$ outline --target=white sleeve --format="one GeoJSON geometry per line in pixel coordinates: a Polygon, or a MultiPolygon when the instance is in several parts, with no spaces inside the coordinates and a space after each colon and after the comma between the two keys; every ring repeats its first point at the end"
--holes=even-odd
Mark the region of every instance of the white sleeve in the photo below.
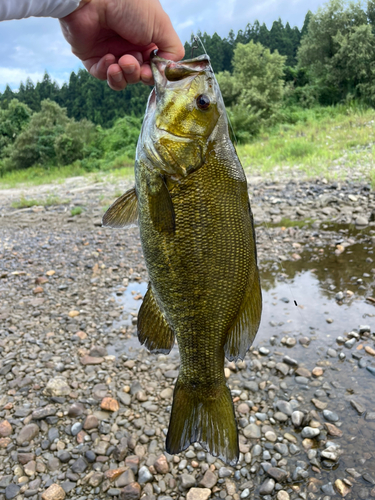
{"type": "Polygon", "coordinates": [[[78,7],[80,0],[0,0],[0,21],[28,18],[32,16],[37,17],[46,17],[61,18],[71,13],[78,7]]]}

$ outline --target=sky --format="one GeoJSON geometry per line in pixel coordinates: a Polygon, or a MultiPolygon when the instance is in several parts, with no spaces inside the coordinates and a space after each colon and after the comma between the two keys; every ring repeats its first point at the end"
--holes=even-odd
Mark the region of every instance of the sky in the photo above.
{"type": "MultiPolygon", "coordinates": [[[[71,72],[77,70],[82,66],[77,58],[71,54],[70,47],[64,39],[60,30],[59,22],[55,19],[37,18],[32,18],[16,21],[6,21],[0,22],[0,93],[8,83],[12,89],[17,89],[20,83],[30,77],[34,83],[42,79],[43,75],[46,70],[60,85],[68,79],[71,72]]],[[[308,9],[315,12],[317,8],[324,4],[324,0],[260,0],[185,0],[161,0],[162,5],[170,17],[175,28],[183,43],[190,38],[191,34],[198,30],[205,31],[212,35],[215,31],[224,38],[232,28],[236,32],[240,29],[244,29],[247,23],[253,23],[256,19],[270,27],[273,21],[280,17],[284,23],[289,22],[291,26],[302,27],[305,16],[308,9]]]]}

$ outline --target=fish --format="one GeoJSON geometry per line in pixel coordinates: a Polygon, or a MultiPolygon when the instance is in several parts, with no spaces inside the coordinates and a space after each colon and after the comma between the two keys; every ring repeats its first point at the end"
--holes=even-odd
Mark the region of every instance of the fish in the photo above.
{"type": "Polygon", "coordinates": [[[207,451],[230,465],[237,464],[239,453],[238,433],[233,402],[224,373],[225,358],[231,361],[243,359],[254,339],[260,325],[262,302],[254,227],[246,177],[229,134],[226,110],[220,90],[207,55],[177,62],[164,59],[155,53],[150,60],[155,84],[149,98],[136,150],[135,167],[135,187],[116,200],[103,217],[103,225],[118,228],[138,222],[142,247],[149,278],[148,288],[139,311],[137,327],[139,342],[153,353],[169,353],[177,340],[180,357],[179,375],[175,384],[169,427],[166,439],[166,452],[176,455],[197,441],[207,451]]]}

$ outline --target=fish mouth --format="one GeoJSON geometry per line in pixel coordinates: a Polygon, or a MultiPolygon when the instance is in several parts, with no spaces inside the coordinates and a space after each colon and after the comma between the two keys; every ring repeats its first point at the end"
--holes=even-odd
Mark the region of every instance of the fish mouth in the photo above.
{"type": "Polygon", "coordinates": [[[195,58],[177,62],[165,59],[157,55],[157,51],[156,50],[151,53],[150,57],[151,67],[155,83],[156,95],[162,93],[164,89],[169,88],[177,87],[179,88],[188,87],[194,77],[203,72],[212,71],[209,55],[202,55],[195,58]]]}

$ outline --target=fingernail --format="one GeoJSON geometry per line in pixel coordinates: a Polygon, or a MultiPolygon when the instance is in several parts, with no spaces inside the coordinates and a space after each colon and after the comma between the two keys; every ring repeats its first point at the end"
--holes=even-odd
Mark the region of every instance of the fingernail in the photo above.
{"type": "Polygon", "coordinates": [[[124,73],[129,74],[133,73],[135,70],[135,65],[126,65],[128,66],[124,66],[123,69],[124,73]]]}
{"type": "Polygon", "coordinates": [[[121,72],[111,75],[114,81],[118,83],[123,79],[123,75],[122,72],[121,72]]]}

